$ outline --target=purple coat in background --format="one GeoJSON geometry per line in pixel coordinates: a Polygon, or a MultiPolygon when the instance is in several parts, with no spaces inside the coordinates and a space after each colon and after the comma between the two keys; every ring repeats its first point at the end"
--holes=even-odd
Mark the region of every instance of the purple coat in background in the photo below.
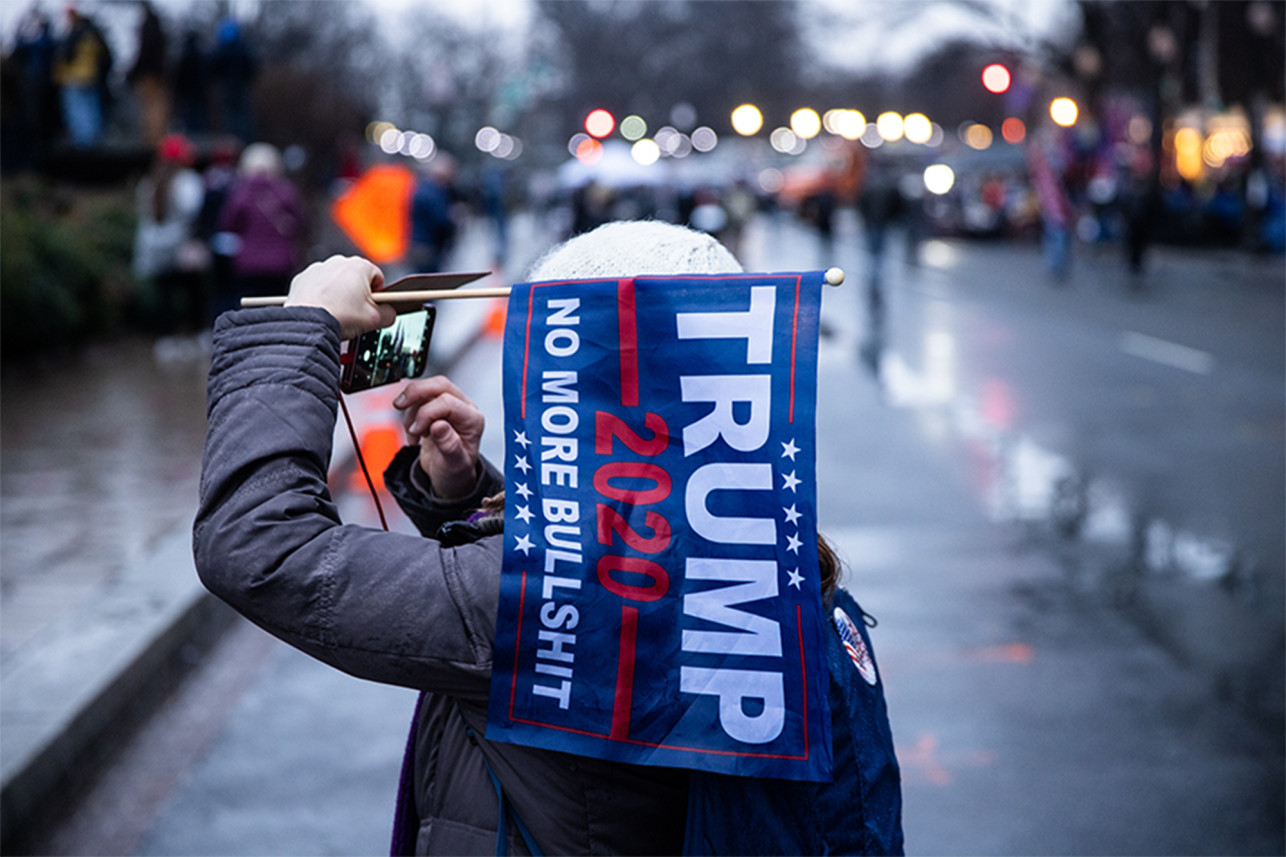
{"type": "Polygon", "coordinates": [[[234,272],[240,276],[291,276],[299,270],[301,257],[300,249],[306,232],[307,218],[300,196],[291,183],[285,179],[258,173],[246,178],[234,187],[222,212],[219,231],[233,233],[240,238],[240,248],[234,259],[234,272]]]}

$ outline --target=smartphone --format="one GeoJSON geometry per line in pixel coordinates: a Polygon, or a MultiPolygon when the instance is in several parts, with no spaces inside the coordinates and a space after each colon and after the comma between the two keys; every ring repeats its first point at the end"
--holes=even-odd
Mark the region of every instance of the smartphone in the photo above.
{"type": "Polygon", "coordinates": [[[429,347],[436,315],[436,308],[426,304],[423,309],[398,315],[396,321],[388,327],[372,331],[345,343],[341,353],[341,390],[348,394],[422,375],[427,365],[429,347]]]}

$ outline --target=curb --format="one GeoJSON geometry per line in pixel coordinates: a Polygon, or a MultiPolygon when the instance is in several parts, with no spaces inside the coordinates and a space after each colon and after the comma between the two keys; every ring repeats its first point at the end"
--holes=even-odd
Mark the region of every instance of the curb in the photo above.
{"type": "MultiPolygon", "coordinates": [[[[200,662],[200,658],[239,617],[236,612],[206,590],[196,574],[192,553],[193,512],[162,538],[154,551],[105,588],[95,601],[52,628],[4,665],[0,683],[0,713],[5,723],[0,742],[0,854],[16,854],[73,805],[78,791],[92,779],[118,746],[159,707],[177,684],[200,662]]],[[[441,343],[431,369],[448,373],[488,332],[489,313],[485,312],[480,308],[456,315],[465,322],[441,343]]]]}
{"type": "Polygon", "coordinates": [[[0,707],[6,724],[0,740],[3,780],[0,790],[0,852],[17,853],[43,826],[51,824],[74,803],[76,791],[90,780],[127,736],[161,704],[179,680],[199,662],[200,656],[236,618],[236,614],[207,592],[196,576],[191,549],[192,515],[161,539],[155,550],[104,589],[92,603],[60,623],[7,663],[0,684],[0,707]]]}

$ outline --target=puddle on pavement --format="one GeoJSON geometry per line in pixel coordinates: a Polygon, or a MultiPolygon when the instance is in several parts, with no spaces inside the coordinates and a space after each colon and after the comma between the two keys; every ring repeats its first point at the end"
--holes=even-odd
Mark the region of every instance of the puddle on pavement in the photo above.
{"type": "Polygon", "coordinates": [[[19,368],[5,367],[0,412],[0,571],[0,654],[5,654],[75,608],[129,563],[142,557],[195,507],[205,427],[206,354],[197,342],[166,341],[158,348],[148,341],[134,340],[91,346],[80,353],[19,368]]]}
{"type": "Polygon", "coordinates": [[[1214,669],[1220,693],[1280,721],[1283,623],[1280,556],[1259,556],[1226,538],[1176,523],[1150,511],[1124,480],[1089,471],[1070,458],[1043,446],[1015,425],[1013,393],[1002,380],[986,381],[979,390],[965,390],[959,382],[957,344],[946,319],[935,316],[936,304],[929,304],[919,353],[909,360],[887,348],[882,324],[868,325],[858,356],[878,382],[887,405],[914,411],[921,429],[930,440],[963,444],[975,461],[975,486],[992,521],[1021,525],[1024,545],[1049,551],[1064,569],[1069,585],[1125,609],[1182,660],[1214,669]]]}

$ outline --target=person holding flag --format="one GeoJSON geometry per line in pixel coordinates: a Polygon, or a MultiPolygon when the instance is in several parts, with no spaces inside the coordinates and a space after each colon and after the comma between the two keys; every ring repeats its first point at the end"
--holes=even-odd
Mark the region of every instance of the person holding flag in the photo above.
{"type": "MultiPolygon", "coordinates": [[[[384,283],[381,271],[365,259],[335,257],[296,276],[285,306],[226,313],[216,325],[209,397],[209,427],[194,545],[197,569],[205,585],[263,628],[303,651],[352,675],[421,690],[403,771],[392,849],[395,854],[553,853],[662,854],[796,849],[898,853],[902,847],[897,770],[882,696],[860,610],[835,584],[839,572],[833,554],[821,547],[814,593],[825,594],[828,610],[820,681],[824,696],[829,669],[831,709],[848,691],[861,692],[861,735],[844,726],[854,718],[830,714],[837,748],[821,753],[829,769],[807,782],[750,778],[662,763],[625,761],[613,750],[599,755],[505,735],[495,724],[512,663],[502,667],[500,641],[513,638],[503,581],[515,553],[518,501],[505,502],[509,479],[478,453],[486,420],[465,393],[444,377],[409,382],[396,400],[411,442],[390,464],[385,482],[425,539],[342,524],[325,485],[338,393],[340,341],[391,323],[392,311],[370,298],[384,283]],[[753,812],[783,814],[773,821],[786,835],[741,818],[755,842],[724,828],[748,806],[753,812]],[[842,663],[826,655],[831,637],[842,663]]],[[[613,224],[569,241],[536,264],[531,281],[738,273],[741,265],[711,237],[663,223],[613,224]]],[[[616,745],[642,745],[642,714],[610,736],[616,745]]],[[[734,596],[700,599],[713,616],[737,612],[734,596]]],[[[544,616],[567,630],[572,614],[553,609],[544,616]]],[[[605,653],[576,650],[578,671],[605,653]]],[[[551,592],[579,590],[581,584],[545,583],[551,592]]],[[[721,707],[697,689],[690,696],[716,711],[721,707]]],[[[724,514],[719,502],[710,500],[711,521],[724,514]]]]}

